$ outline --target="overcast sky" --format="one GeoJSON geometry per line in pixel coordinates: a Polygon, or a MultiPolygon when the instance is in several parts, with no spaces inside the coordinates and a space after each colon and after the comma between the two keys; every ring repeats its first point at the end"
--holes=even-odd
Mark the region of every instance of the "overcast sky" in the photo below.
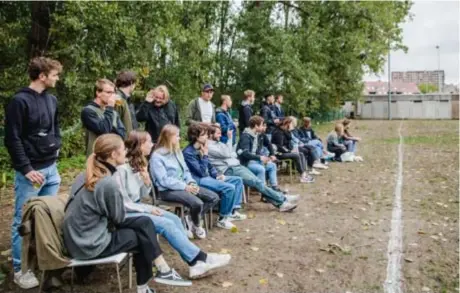
{"type": "MultiPolygon", "coordinates": [[[[436,45],[440,45],[440,69],[445,71],[445,75],[446,83],[450,83],[459,84],[459,78],[459,1],[415,1],[411,9],[413,16],[412,21],[408,21],[402,25],[403,29],[403,39],[404,43],[409,49],[406,55],[403,51],[391,52],[391,71],[433,70],[437,70],[438,66],[436,45]]],[[[388,63],[385,66],[385,72],[379,76],[365,76],[365,80],[388,80],[388,63]]]]}

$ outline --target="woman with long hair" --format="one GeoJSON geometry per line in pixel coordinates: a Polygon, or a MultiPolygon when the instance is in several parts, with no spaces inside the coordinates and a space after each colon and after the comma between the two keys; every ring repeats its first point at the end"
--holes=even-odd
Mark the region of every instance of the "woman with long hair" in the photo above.
{"type": "MultiPolygon", "coordinates": [[[[151,152],[153,145],[152,140],[148,132],[142,131],[132,131],[125,142],[127,149],[127,155],[128,163],[118,167],[118,175],[120,180],[127,217],[148,216],[155,225],[156,232],[163,236],[189,266],[189,277],[193,279],[200,278],[209,275],[216,268],[224,266],[228,264],[231,257],[227,254],[219,254],[211,253],[207,254],[190,241],[180,219],[172,213],[151,205],[140,203],[141,198],[148,195],[152,187],[152,185],[148,171],[148,162],[146,158],[151,152]]],[[[184,281],[173,269],[171,272],[166,272],[167,276],[164,277],[179,285],[187,285],[192,283],[188,281],[184,281]]]]}
{"type": "Polygon", "coordinates": [[[150,173],[153,177],[155,186],[158,188],[160,198],[165,201],[177,202],[183,204],[190,209],[191,227],[189,227],[192,233],[196,236],[201,239],[206,237],[206,233],[202,225],[201,216],[213,208],[219,202],[219,196],[215,193],[203,187],[199,187],[197,183],[193,178],[185,162],[181,151],[179,142],[180,138],[178,126],[168,124],[162,129],[153,154],[150,159],[150,173]]]}
{"type": "Polygon", "coordinates": [[[67,204],[63,224],[63,236],[66,248],[71,256],[76,259],[86,260],[111,256],[118,253],[136,251],[134,255],[134,264],[136,271],[137,285],[137,293],[151,293],[155,291],[147,286],[152,276],[152,262],[154,262],[157,268],[168,266],[163,258],[161,250],[157,241],[154,224],[148,217],[137,217],[125,218],[125,210],[123,202],[123,197],[115,176],[117,166],[124,164],[126,153],[125,146],[120,136],[113,134],[100,135],[95,141],[93,152],[87,159],[86,172],[79,175],[72,186],[69,200],[67,204]]]}

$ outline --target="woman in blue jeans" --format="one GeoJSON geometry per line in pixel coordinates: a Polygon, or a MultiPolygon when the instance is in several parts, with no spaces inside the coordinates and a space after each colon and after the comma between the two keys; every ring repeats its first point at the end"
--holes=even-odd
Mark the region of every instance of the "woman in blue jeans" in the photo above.
{"type": "MultiPolygon", "coordinates": [[[[125,208],[127,212],[127,217],[147,216],[151,219],[155,226],[156,232],[163,236],[180,255],[185,262],[189,265],[189,277],[193,279],[200,278],[209,275],[214,269],[228,264],[231,255],[225,254],[215,254],[211,253],[207,254],[189,240],[181,221],[176,215],[151,205],[140,203],[140,198],[149,194],[152,185],[149,174],[147,170],[147,163],[146,156],[150,154],[152,149],[153,145],[150,135],[146,132],[142,131],[132,131],[125,143],[127,150],[127,156],[129,163],[118,167],[117,178],[122,191],[125,208]]],[[[185,281],[180,282],[186,285],[185,281]]]]}

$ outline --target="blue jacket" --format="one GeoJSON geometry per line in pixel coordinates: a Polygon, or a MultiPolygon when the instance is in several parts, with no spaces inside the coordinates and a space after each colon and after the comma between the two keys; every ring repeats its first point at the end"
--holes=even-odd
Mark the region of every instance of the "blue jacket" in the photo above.
{"type": "Polygon", "coordinates": [[[227,131],[230,130],[233,132],[232,141],[233,146],[236,142],[236,128],[234,124],[231,116],[229,112],[221,108],[216,109],[216,122],[220,124],[221,130],[222,131],[221,142],[226,143],[227,143],[228,139],[227,135],[227,131]]]}
{"type": "Polygon", "coordinates": [[[185,157],[185,162],[190,170],[193,177],[197,181],[202,178],[211,176],[212,178],[216,178],[218,174],[216,169],[212,166],[209,160],[207,155],[201,156],[200,152],[195,149],[193,145],[188,145],[183,151],[184,159],[185,157]]]}
{"type": "Polygon", "coordinates": [[[277,118],[281,120],[285,117],[285,115],[281,105],[279,105],[279,108],[277,104],[275,104],[273,105],[274,113],[276,117],[277,118]]]}
{"type": "Polygon", "coordinates": [[[180,151],[176,153],[171,153],[163,147],[154,151],[154,152],[150,159],[149,166],[149,170],[153,180],[154,185],[157,186],[159,191],[172,190],[185,190],[185,187],[190,183],[196,183],[191,174],[185,162],[182,154],[180,151]]]}

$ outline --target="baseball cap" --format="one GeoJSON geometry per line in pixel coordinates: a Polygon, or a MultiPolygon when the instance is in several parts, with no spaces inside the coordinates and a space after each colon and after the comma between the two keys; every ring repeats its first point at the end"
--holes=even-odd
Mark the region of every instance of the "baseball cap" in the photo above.
{"type": "Polygon", "coordinates": [[[210,90],[213,90],[213,88],[211,84],[205,84],[202,89],[203,92],[210,90]]]}

